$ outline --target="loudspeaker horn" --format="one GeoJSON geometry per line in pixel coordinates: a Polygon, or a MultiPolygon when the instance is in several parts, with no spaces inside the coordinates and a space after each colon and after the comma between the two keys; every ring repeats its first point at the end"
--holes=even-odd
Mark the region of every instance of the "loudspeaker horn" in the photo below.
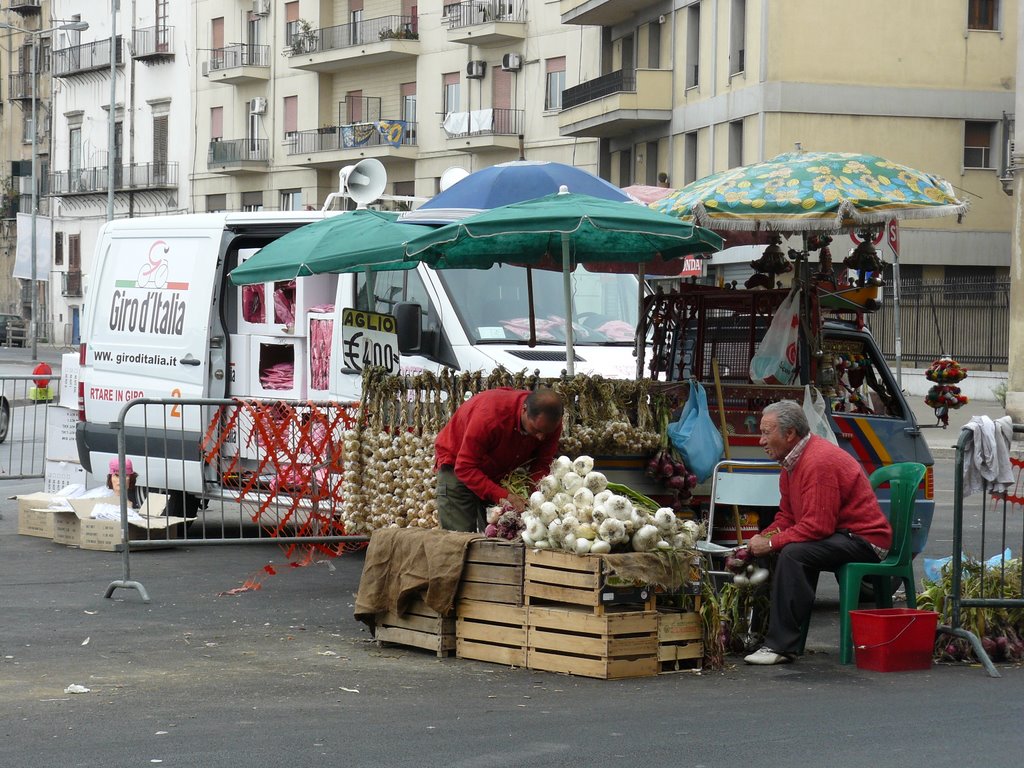
{"type": "Polygon", "coordinates": [[[374,158],[367,158],[353,165],[342,168],[339,174],[339,187],[342,193],[354,200],[358,207],[364,207],[369,203],[378,199],[383,194],[387,181],[386,169],[380,161],[374,158]]]}

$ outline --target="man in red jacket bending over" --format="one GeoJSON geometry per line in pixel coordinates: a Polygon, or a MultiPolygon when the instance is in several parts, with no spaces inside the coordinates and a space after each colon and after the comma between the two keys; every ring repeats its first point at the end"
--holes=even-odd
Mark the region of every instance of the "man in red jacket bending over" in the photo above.
{"type": "Polygon", "coordinates": [[[460,406],[435,440],[438,514],[441,528],[456,531],[484,531],[486,506],[504,501],[520,512],[525,508],[526,499],[503,488],[499,483],[510,473],[526,463],[534,485],[547,473],[558,448],[562,425],[563,407],[559,394],[549,389],[539,389],[531,392],[500,388],[481,392],[460,406]]]}
{"type": "Polygon", "coordinates": [[[779,512],[772,523],[749,541],[750,552],[757,557],[777,553],[772,579],[770,626],[762,648],[744,658],[747,663],[764,666],[792,661],[801,640],[801,628],[811,615],[819,572],[834,571],[847,562],[875,562],[884,559],[891,544],[891,528],[861,467],[848,453],[822,438],[811,434],[802,407],[791,400],[765,406],[760,426],[760,444],[771,458],[781,465],[779,512]]]}

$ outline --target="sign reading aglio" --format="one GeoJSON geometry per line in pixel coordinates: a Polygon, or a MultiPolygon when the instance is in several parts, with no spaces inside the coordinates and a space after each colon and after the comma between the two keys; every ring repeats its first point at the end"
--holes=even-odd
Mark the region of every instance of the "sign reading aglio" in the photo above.
{"type": "Polygon", "coordinates": [[[164,240],[157,240],[150,246],[146,261],[135,280],[116,280],[110,308],[109,325],[110,330],[179,336],[183,335],[186,310],[185,293],[190,285],[186,282],[168,282],[169,267],[167,258],[170,248],[164,240]]]}

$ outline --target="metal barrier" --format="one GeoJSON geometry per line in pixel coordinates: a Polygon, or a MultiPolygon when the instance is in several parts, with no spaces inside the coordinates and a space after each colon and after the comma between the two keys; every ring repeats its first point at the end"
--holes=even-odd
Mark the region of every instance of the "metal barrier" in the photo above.
{"type": "Polygon", "coordinates": [[[218,399],[135,399],[124,405],[115,424],[116,444],[110,443],[110,454],[119,457],[122,578],[108,585],[107,598],[118,588],[136,589],[146,603],[150,599],[142,584],[131,579],[130,552],[136,550],[182,546],[271,543],[285,546],[285,555],[291,559],[296,553],[307,559],[317,552],[333,556],[368,541],[368,535],[347,535],[339,512],[342,502],[342,464],[345,433],[357,425],[359,403],[266,401],[218,399]],[[139,485],[147,487],[145,517],[128,508],[133,479],[123,477],[126,455],[135,457],[133,469],[139,485]]]}
{"type": "Polygon", "coordinates": [[[45,441],[48,423],[48,408],[55,400],[42,398],[35,381],[45,379],[52,392],[59,377],[54,375],[42,376],[23,376],[5,375],[0,377],[0,479],[24,479],[44,476],[46,456],[45,441]]]}
{"type": "MultiPolygon", "coordinates": [[[[1002,608],[1024,608],[1024,599],[1007,597],[1008,590],[1024,595],[1024,572],[1014,580],[1002,555],[1007,548],[1017,548],[1018,557],[1024,555],[1024,526],[1021,521],[1021,509],[1024,505],[1024,460],[1011,458],[1015,484],[1009,491],[998,493],[991,491],[988,482],[978,496],[981,506],[971,511],[971,532],[965,536],[964,469],[968,460],[965,455],[967,442],[973,436],[969,430],[963,429],[956,445],[954,490],[953,545],[950,576],[953,593],[947,596],[950,606],[950,624],[939,626],[939,632],[969,641],[974,653],[991,677],[1000,677],[978,635],[963,626],[963,609],[978,609],[986,614],[1002,608]],[[979,593],[977,597],[964,596],[964,576],[969,566],[977,565],[985,578],[978,579],[979,593]],[[995,553],[998,557],[998,565],[988,566],[985,561],[995,553]],[[965,547],[970,549],[971,557],[965,561],[965,547]]],[[[1013,425],[1014,436],[1024,434],[1024,425],[1013,425]]]]}

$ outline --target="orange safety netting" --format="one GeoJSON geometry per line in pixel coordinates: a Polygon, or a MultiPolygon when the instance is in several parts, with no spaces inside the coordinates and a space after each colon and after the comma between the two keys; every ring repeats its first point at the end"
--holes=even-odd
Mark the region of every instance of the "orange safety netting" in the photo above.
{"type": "MultiPolygon", "coordinates": [[[[355,427],[358,417],[358,404],[269,402],[237,400],[234,405],[221,407],[208,424],[202,446],[204,461],[210,465],[219,466],[224,486],[238,488],[237,500],[261,529],[270,536],[309,537],[309,543],[288,543],[282,547],[292,567],[308,565],[318,553],[333,557],[355,548],[352,544],[315,541],[321,537],[345,535],[345,529],[337,512],[342,503],[343,439],[344,432],[355,427]]],[[[259,588],[259,582],[251,578],[241,590],[259,588]]],[[[273,575],[273,568],[268,566],[260,576],[273,575]]]]}

